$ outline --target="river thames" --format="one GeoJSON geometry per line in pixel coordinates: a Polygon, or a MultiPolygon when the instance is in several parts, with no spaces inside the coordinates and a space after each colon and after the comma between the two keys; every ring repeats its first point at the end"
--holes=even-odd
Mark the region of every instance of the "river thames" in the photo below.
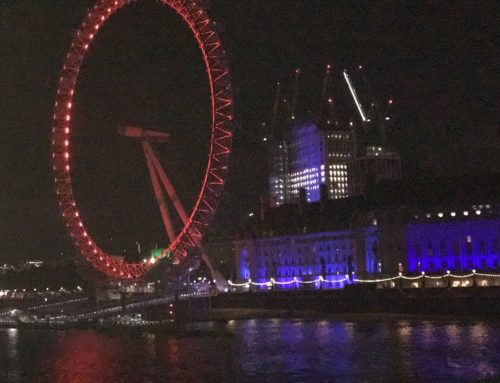
{"type": "Polygon", "coordinates": [[[91,330],[48,330],[0,329],[0,382],[96,383],[101,382],[274,382],[453,382],[500,381],[500,322],[445,322],[433,321],[347,322],[328,320],[317,321],[280,319],[261,319],[199,324],[200,328],[215,330],[199,335],[169,336],[156,333],[110,333],[91,330]]]}

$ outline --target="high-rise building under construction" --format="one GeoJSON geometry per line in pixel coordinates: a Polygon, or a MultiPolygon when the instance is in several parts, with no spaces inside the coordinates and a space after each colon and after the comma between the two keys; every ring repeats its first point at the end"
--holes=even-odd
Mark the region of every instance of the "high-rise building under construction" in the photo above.
{"type": "Polygon", "coordinates": [[[353,82],[346,71],[342,72],[339,83],[343,84],[344,103],[351,102],[350,108],[341,106],[342,96],[333,93],[334,88],[332,84],[333,72],[329,64],[325,72],[319,105],[314,112],[309,110],[305,113],[298,112],[300,70],[296,69],[291,96],[285,97],[279,83],[270,120],[264,124],[264,140],[268,148],[269,170],[269,188],[271,207],[296,202],[303,197],[310,203],[324,198],[335,199],[366,194],[369,184],[384,179],[397,179],[401,177],[401,163],[399,154],[386,146],[386,127],[392,122],[390,113],[392,99],[383,104],[374,99],[369,100],[369,107],[366,112],[362,101],[356,92],[353,82]]]}

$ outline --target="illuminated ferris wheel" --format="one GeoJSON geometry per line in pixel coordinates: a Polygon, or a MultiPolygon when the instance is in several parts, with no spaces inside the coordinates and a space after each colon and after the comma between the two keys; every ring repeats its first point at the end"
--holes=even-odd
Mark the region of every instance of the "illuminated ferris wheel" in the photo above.
{"type": "MultiPolygon", "coordinates": [[[[124,136],[140,139],[154,191],[159,207],[169,245],[161,256],[169,255],[174,263],[178,263],[187,257],[190,250],[201,248],[202,237],[217,208],[226,177],[232,138],[233,105],[230,78],[224,50],[214,26],[203,7],[194,0],[159,0],[165,5],[176,12],[191,30],[202,54],[207,73],[211,100],[211,136],[208,160],[201,186],[195,203],[191,211],[186,211],[179,198],[173,185],[155,153],[152,143],[162,143],[168,141],[168,134],[144,129],[140,127],[125,127],[121,132],[124,136]],[[166,203],[167,196],[184,226],[178,232],[174,229],[166,203]]],[[[83,258],[93,267],[109,277],[120,279],[130,279],[142,277],[156,262],[156,258],[151,258],[139,263],[128,263],[102,249],[92,238],[80,216],[78,206],[73,194],[71,160],[72,110],[79,71],[94,38],[105,22],[117,11],[131,2],[130,0],[99,0],[93,8],[89,9],[72,42],[64,63],[58,86],[54,110],[54,124],[52,130],[52,157],[57,197],[61,213],[71,238],[83,258]]],[[[206,256],[202,251],[202,256],[207,261],[206,256]]]]}

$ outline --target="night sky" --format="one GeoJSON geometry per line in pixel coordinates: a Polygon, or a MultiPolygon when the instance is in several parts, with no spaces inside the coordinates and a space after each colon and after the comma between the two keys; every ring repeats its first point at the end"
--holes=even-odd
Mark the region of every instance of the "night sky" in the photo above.
{"type": "MultiPolygon", "coordinates": [[[[257,206],[258,196],[266,190],[264,150],[258,135],[261,121],[268,119],[276,81],[288,81],[296,67],[302,67],[303,100],[318,97],[312,92],[327,62],[338,71],[362,64],[379,98],[393,98],[397,122],[390,140],[403,154],[405,175],[411,177],[428,172],[438,175],[500,171],[499,128],[500,60],[498,19],[500,4],[494,1],[421,1],[417,2],[373,1],[213,0],[209,14],[224,27],[221,37],[228,52],[234,90],[237,127],[229,179],[215,227],[232,227],[257,206]]],[[[119,126],[134,124],[171,133],[172,142],[156,149],[186,205],[190,205],[201,180],[208,143],[209,102],[204,67],[194,39],[176,14],[155,1],[143,0],[122,9],[100,30],[83,65],[75,98],[72,161],[75,194],[83,217],[96,241],[110,252],[132,254],[137,241],[145,248],[162,243],[163,232],[139,143],[116,135],[119,126]]],[[[57,210],[50,159],[50,140],[52,108],[59,72],[71,40],[73,29],[79,26],[86,8],[94,2],[85,0],[1,0],[0,9],[0,261],[17,261],[30,258],[48,259],[75,254],[57,210]]]]}

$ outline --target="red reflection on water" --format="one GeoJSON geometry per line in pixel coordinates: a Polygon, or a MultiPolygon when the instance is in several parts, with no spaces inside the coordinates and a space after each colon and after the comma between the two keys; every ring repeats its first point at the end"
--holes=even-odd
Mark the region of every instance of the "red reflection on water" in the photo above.
{"type": "Polygon", "coordinates": [[[170,364],[174,365],[178,363],[179,361],[179,351],[178,340],[174,338],[169,338],[166,345],[167,345],[167,359],[169,363],[170,364]]]}
{"type": "Polygon", "coordinates": [[[60,339],[60,343],[56,349],[58,354],[49,356],[53,365],[49,369],[50,381],[54,383],[67,383],[112,382],[114,378],[119,375],[121,355],[120,345],[123,347],[123,342],[119,342],[112,338],[101,335],[91,331],[79,331],[71,334],[66,334],[60,339]]]}

